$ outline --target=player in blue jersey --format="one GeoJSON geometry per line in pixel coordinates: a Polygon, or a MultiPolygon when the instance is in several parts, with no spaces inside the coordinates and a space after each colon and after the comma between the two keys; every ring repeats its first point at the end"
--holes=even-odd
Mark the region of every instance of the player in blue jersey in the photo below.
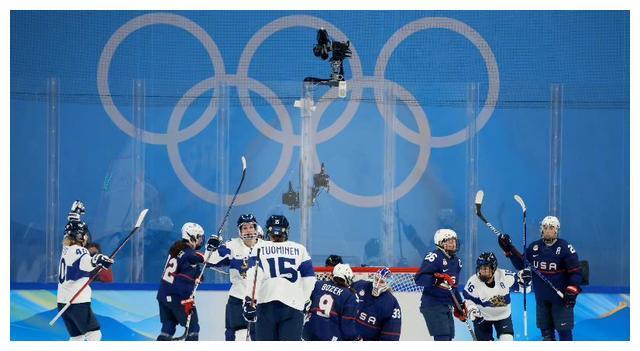
{"type": "Polygon", "coordinates": [[[365,280],[355,282],[351,285],[355,291],[358,298],[358,304],[356,318],[356,329],[361,340],[368,341],[399,341],[401,334],[402,315],[400,306],[396,298],[391,291],[392,272],[388,268],[384,267],[376,272],[373,277],[373,282],[365,280]]]}
{"type": "Polygon", "coordinates": [[[355,317],[356,313],[357,301],[356,297],[351,287],[354,275],[349,265],[340,263],[334,266],[332,276],[332,281],[317,281],[311,296],[311,302],[309,310],[309,319],[304,326],[303,335],[304,340],[311,341],[339,341],[344,340],[349,341],[357,338],[355,317]]]}
{"type": "MultiPolygon", "coordinates": [[[[456,317],[462,321],[466,321],[467,309],[461,311],[453,306],[457,305],[452,300],[452,296],[449,289],[453,291],[458,301],[462,303],[462,298],[458,288],[459,275],[462,267],[462,260],[456,256],[458,248],[457,234],[452,229],[438,229],[433,237],[436,249],[427,253],[421,266],[414,279],[417,285],[424,287],[421,299],[420,311],[423,315],[429,332],[435,341],[448,341],[453,339],[455,335],[454,321],[451,312],[452,308],[456,317]]],[[[464,308],[464,304],[459,305],[464,308]]]]}
{"type": "MultiPolygon", "coordinates": [[[[535,274],[533,276],[533,288],[536,301],[536,325],[541,331],[544,340],[556,340],[555,330],[557,331],[560,340],[573,340],[572,331],[574,324],[574,315],[573,310],[576,303],[577,296],[581,291],[580,286],[582,275],[578,255],[574,247],[565,240],[559,238],[560,223],[557,217],[547,216],[540,223],[541,238],[531,243],[526,250],[526,258],[528,262],[552,283],[555,288],[563,292],[564,298],[560,298],[554,290],[535,274]]],[[[502,234],[498,240],[499,244],[516,269],[524,269],[523,255],[515,248],[508,234],[502,234]]]]}
{"type": "MultiPolygon", "coordinates": [[[[251,214],[241,214],[237,221],[237,225],[239,237],[230,240],[221,245],[222,238],[215,236],[211,237],[207,243],[207,251],[213,251],[207,263],[217,266],[229,266],[229,277],[232,284],[229,295],[225,311],[225,341],[245,340],[246,337],[236,338],[236,335],[240,336],[244,330],[248,328],[248,323],[243,316],[243,301],[247,288],[248,280],[246,274],[249,267],[248,259],[251,250],[259,240],[258,225],[255,216],[251,214]]],[[[255,340],[255,328],[249,328],[251,340],[255,340]]]]}
{"type": "Polygon", "coordinates": [[[200,264],[204,263],[204,255],[197,251],[202,245],[204,232],[203,228],[197,223],[186,222],[181,229],[182,239],[174,243],[169,250],[169,254],[166,262],[157,296],[160,318],[162,325],[161,331],[156,340],[163,341],[171,341],[178,325],[185,326],[188,315],[191,314],[191,322],[185,340],[190,341],[198,340],[199,327],[197,311],[193,301],[190,297],[201,268],[200,264]]]}
{"type": "Polygon", "coordinates": [[[243,306],[245,319],[250,322],[255,322],[256,334],[256,340],[261,341],[294,340],[301,341],[304,315],[303,310],[305,304],[309,299],[315,284],[316,280],[311,259],[306,249],[303,245],[288,240],[289,224],[285,216],[279,215],[271,215],[266,223],[266,231],[271,241],[259,241],[252,250],[249,262],[250,267],[247,272],[248,284],[243,306]]]}

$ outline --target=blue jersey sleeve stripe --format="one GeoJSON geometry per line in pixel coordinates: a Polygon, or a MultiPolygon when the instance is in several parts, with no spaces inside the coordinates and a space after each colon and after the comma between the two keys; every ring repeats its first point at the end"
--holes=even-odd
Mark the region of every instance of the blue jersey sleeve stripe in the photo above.
{"type": "Polygon", "coordinates": [[[307,260],[303,262],[302,262],[299,267],[298,269],[301,277],[308,277],[315,276],[312,263],[311,260],[307,260]]]}

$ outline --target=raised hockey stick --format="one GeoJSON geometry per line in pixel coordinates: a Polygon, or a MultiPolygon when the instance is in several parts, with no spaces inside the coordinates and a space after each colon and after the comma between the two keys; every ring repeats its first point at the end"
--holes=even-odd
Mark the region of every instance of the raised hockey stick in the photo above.
{"type": "MultiPolygon", "coordinates": [[[[482,201],[483,201],[484,193],[482,190],[479,190],[476,195],[475,202],[476,211],[476,215],[483,221],[492,232],[498,236],[504,234],[494,227],[484,216],[481,211],[482,201]]],[[[525,267],[530,268],[536,275],[552,289],[553,289],[560,298],[564,298],[564,294],[554,286],[552,282],[547,279],[541,272],[531,265],[525,267]]],[[[525,252],[523,255],[527,254],[525,252]]]]}
{"type": "MultiPolygon", "coordinates": [[[[255,295],[257,283],[258,268],[260,257],[260,248],[257,248],[256,255],[256,262],[254,266],[255,270],[254,274],[254,278],[253,282],[251,299],[252,303],[255,299],[255,295]]],[[[248,322],[247,328],[246,341],[250,341],[250,334],[251,326],[255,323],[255,319],[253,322],[248,322]]]]}
{"type": "MultiPolygon", "coordinates": [[[[71,305],[85,288],[96,278],[103,268],[99,267],[90,277],[72,297],[60,311],[56,315],[49,323],[51,327],[62,315],[71,305]]],[[[121,242],[118,246],[112,253],[109,257],[113,259],[122,248],[137,231],[142,224],[149,209],[144,209],[140,214],[133,229],[130,232],[121,242]]]]}
{"type": "MultiPolygon", "coordinates": [[[[527,237],[526,214],[526,208],[525,204],[523,200],[519,195],[515,194],[514,197],[515,201],[521,206],[523,214],[523,253],[526,253],[527,237]]],[[[523,294],[523,305],[524,309],[523,313],[524,313],[523,319],[524,325],[524,335],[526,338],[528,334],[527,331],[527,301],[526,297],[527,295],[526,286],[525,284],[523,294]]],[[[523,254],[523,260],[525,268],[528,264],[527,263],[526,254],[523,254]]]]}
{"type": "MultiPolygon", "coordinates": [[[[241,179],[224,216],[216,234],[214,235],[220,236],[223,230],[231,210],[233,206],[245,179],[246,173],[246,160],[244,156],[241,157],[242,165],[242,174],[241,179]]],[[[189,328],[191,321],[192,312],[188,314],[187,319],[185,325],[185,331],[183,335],[177,338],[171,340],[185,340],[188,335],[189,328]]],[[[196,291],[199,286],[205,269],[203,268],[200,272],[198,276],[195,280],[195,284],[189,299],[194,299],[196,291]]],[[[209,251],[204,261],[204,266],[208,262],[213,252],[214,251],[209,251]]]]}
{"type": "MultiPolygon", "coordinates": [[[[448,284],[444,283],[450,293],[451,297],[456,309],[462,313],[464,313],[464,309],[463,309],[454,292],[453,293],[453,288],[448,284]]],[[[472,327],[469,322],[468,318],[465,319],[465,324],[472,337],[473,341],[477,341],[477,339],[472,327]]]]}

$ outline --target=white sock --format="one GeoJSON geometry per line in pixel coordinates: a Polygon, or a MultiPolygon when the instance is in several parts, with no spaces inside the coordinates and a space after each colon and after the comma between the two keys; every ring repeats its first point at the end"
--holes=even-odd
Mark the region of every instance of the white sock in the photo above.
{"type": "Polygon", "coordinates": [[[91,331],[84,334],[86,336],[86,340],[89,341],[100,341],[102,335],[100,330],[94,330],[96,331],[91,331]]]}
{"type": "Polygon", "coordinates": [[[77,336],[73,337],[71,337],[70,336],[69,341],[83,341],[85,340],[85,336],[84,334],[82,335],[77,336]]]}
{"type": "Polygon", "coordinates": [[[513,335],[511,334],[501,334],[499,337],[499,341],[513,341],[513,335]]]}

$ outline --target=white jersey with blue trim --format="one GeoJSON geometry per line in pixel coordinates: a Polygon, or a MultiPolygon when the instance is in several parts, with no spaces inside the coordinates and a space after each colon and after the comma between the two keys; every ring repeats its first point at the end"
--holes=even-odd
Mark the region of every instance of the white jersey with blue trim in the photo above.
{"type": "MultiPolygon", "coordinates": [[[[92,271],[96,268],[91,261],[91,255],[87,249],[78,245],[63,246],[59,265],[57,299],[57,303],[67,303],[73,296],[88,280],[92,271]]],[[[72,303],[83,303],[90,302],[92,291],[88,285],[72,303]]]]}
{"type": "Polygon", "coordinates": [[[305,302],[309,299],[315,285],[316,279],[311,259],[305,247],[298,243],[290,241],[281,242],[261,241],[252,249],[249,263],[250,267],[247,273],[248,284],[245,296],[251,296],[256,269],[256,257],[259,251],[259,263],[257,269],[256,289],[255,296],[258,304],[274,301],[279,301],[302,312],[305,302]]]}
{"type": "MultiPolygon", "coordinates": [[[[229,266],[229,277],[232,285],[228,294],[242,300],[246,296],[247,284],[246,273],[250,266],[248,263],[251,248],[247,246],[241,238],[235,238],[226,242],[214,251],[207,262],[215,266],[229,266]]],[[[262,241],[262,239],[258,239],[258,243],[262,241]]],[[[208,252],[204,254],[207,258],[208,252]]]]}
{"type": "Polygon", "coordinates": [[[511,314],[511,303],[510,292],[519,292],[521,288],[517,281],[515,273],[503,269],[497,268],[494,274],[494,286],[490,287],[478,278],[477,273],[469,278],[465,286],[463,293],[467,305],[475,304],[479,309],[483,318],[489,321],[498,321],[508,318],[511,314]]]}

